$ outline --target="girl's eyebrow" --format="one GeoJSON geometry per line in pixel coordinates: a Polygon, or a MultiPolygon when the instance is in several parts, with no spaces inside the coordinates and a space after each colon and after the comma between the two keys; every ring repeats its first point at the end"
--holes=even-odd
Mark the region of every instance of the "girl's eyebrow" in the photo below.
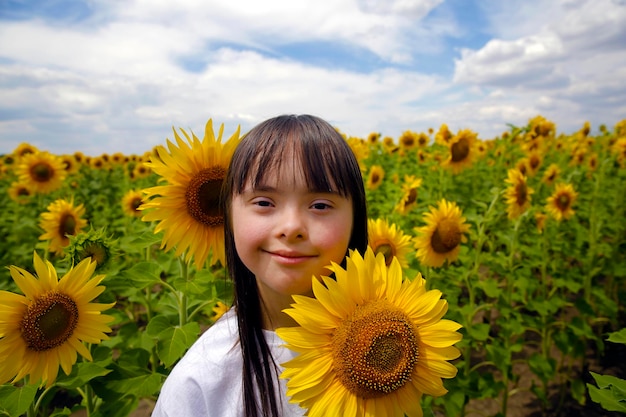
{"type": "MultiPolygon", "coordinates": [[[[249,189],[244,189],[243,193],[250,192],[248,193],[261,192],[278,192],[277,188],[273,186],[265,184],[257,184],[256,186],[249,189]]],[[[338,190],[332,189],[327,190],[314,188],[309,188],[307,192],[314,194],[322,194],[343,195],[338,190]]]]}

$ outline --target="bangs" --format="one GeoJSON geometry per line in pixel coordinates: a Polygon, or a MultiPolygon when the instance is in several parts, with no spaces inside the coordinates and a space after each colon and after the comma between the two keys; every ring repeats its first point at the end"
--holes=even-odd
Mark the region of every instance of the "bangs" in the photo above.
{"type": "Polygon", "coordinates": [[[355,170],[359,169],[352,151],[336,130],[311,123],[303,123],[300,117],[282,120],[276,125],[267,126],[261,125],[254,135],[252,131],[243,138],[239,148],[242,154],[236,159],[242,165],[234,168],[239,175],[235,178],[234,191],[240,195],[248,184],[254,189],[266,183],[269,175],[275,175],[279,178],[283,177],[282,170],[284,164],[295,164],[300,166],[308,188],[313,192],[335,192],[345,197],[351,197],[354,186],[349,179],[353,178],[355,170]]]}

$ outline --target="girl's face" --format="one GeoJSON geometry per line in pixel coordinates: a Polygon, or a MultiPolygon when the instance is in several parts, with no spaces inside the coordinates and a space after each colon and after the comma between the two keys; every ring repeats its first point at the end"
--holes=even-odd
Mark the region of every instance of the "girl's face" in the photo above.
{"type": "Polygon", "coordinates": [[[232,198],[232,224],[236,250],[241,260],[256,277],[260,294],[266,306],[278,306],[282,309],[290,303],[292,294],[310,294],[312,277],[330,273],[326,268],[332,262],[341,263],[346,255],[353,225],[353,210],[351,200],[335,192],[317,192],[309,190],[298,163],[285,162],[281,167],[280,175],[268,174],[265,184],[259,184],[255,190],[249,185],[245,187],[242,193],[232,198]]]}

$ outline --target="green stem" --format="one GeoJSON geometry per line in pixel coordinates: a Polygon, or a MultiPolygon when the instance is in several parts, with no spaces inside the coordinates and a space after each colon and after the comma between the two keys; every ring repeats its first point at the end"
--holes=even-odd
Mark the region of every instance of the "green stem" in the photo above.
{"type": "MultiPolygon", "coordinates": [[[[188,323],[188,315],[187,308],[188,300],[186,295],[183,291],[178,291],[178,302],[179,324],[181,327],[188,323]]],[[[189,270],[188,263],[184,260],[182,254],[179,260],[181,274],[183,282],[187,282],[189,274],[189,270]]]]}

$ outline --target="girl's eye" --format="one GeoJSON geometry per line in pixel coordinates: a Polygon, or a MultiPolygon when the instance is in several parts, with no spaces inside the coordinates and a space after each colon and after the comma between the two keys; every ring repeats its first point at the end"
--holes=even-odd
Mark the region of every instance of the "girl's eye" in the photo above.
{"type": "Polygon", "coordinates": [[[269,201],[267,200],[257,200],[252,203],[260,207],[269,207],[273,204],[269,201]]]}
{"type": "Polygon", "coordinates": [[[312,204],[312,206],[311,207],[316,210],[326,210],[332,208],[332,206],[326,203],[320,202],[319,202],[312,204]]]}

